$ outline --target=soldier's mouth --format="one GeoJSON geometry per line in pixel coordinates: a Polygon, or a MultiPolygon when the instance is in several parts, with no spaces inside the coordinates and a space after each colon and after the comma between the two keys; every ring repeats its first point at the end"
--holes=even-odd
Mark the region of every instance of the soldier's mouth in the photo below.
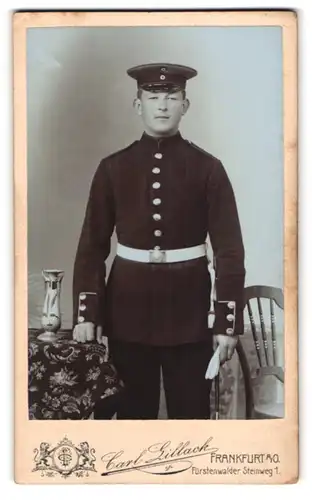
{"type": "Polygon", "coordinates": [[[154,117],[157,119],[161,119],[168,120],[169,118],[169,116],[158,116],[154,117]]]}

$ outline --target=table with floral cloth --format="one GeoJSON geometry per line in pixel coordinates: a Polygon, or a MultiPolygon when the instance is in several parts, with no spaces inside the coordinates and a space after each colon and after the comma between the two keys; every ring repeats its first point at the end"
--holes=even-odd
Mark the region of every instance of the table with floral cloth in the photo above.
{"type": "Polygon", "coordinates": [[[37,338],[41,332],[37,330],[30,330],[28,346],[28,371],[29,419],[87,419],[91,416],[96,403],[116,394],[122,389],[123,383],[119,378],[112,363],[105,360],[105,346],[94,342],[78,343],[72,339],[72,332],[68,330],[59,332],[56,340],[52,342],[42,341],[37,338]]]}

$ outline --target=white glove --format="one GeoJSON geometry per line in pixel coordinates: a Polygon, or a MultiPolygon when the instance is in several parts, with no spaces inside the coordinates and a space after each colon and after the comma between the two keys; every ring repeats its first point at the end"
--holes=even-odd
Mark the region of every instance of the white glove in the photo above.
{"type": "Polygon", "coordinates": [[[214,354],[210,361],[207,369],[205,375],[205,379],[214,379],[219,372],[220,364],[220,346],[218,346],[214,353],[214,354]]]}

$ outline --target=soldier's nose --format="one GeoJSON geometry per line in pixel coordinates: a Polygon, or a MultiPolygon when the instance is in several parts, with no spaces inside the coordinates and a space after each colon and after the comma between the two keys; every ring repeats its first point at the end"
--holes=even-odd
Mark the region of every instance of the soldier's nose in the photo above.
{"type": "Polygon", "coordinates": [[[160,100],[158,104],[158,105],[159,110],[163,110],[162,111],[167,109],[167,104],[166,100],[160,100]]]}

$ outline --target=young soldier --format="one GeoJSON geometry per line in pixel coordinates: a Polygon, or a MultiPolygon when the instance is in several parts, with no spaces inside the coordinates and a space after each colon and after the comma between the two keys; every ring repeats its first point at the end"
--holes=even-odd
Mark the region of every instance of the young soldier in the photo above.
{"type": "Polygon", "coordinates": [[[73,287],[75,323],[74,338],[81,342],[94,340],[96,324],[101,326],[100,335],[108,338],[110,356],[126,386],[117,417],[121,419],[157,419],[160,391],[160,369],[162,368],[168,415],[170,419],[204,419],[210,416],[209,400],[210,382],[205,379],[205,372],[213,352],[213,336],[220,347],[221,362],[231,359],[239,335],[243,330],[244,251],[235,198],[229,179],[220,161],[183,138],[179,131],[179,124],[190,105],[185,93],[186,81],[198,74],[193,68],[170,64],[148,64],[129,69],[127,74],[137,80],[138,91],[133,108],[142,119],[144,132],[140,139],[125,149],[102,160],[94,176],[75,262],[73,287]],[[208,233],[210,238],[216,266],[216,288],[215,319],[212,331],[207,325],[207,315],[210,308],[211,280],[208,268],[205,242],[208,233]],[[105,261],[110,252],[110,240],[115,227],[118,240],[117,253],[106,285],[105,282],[105,261]]]}

